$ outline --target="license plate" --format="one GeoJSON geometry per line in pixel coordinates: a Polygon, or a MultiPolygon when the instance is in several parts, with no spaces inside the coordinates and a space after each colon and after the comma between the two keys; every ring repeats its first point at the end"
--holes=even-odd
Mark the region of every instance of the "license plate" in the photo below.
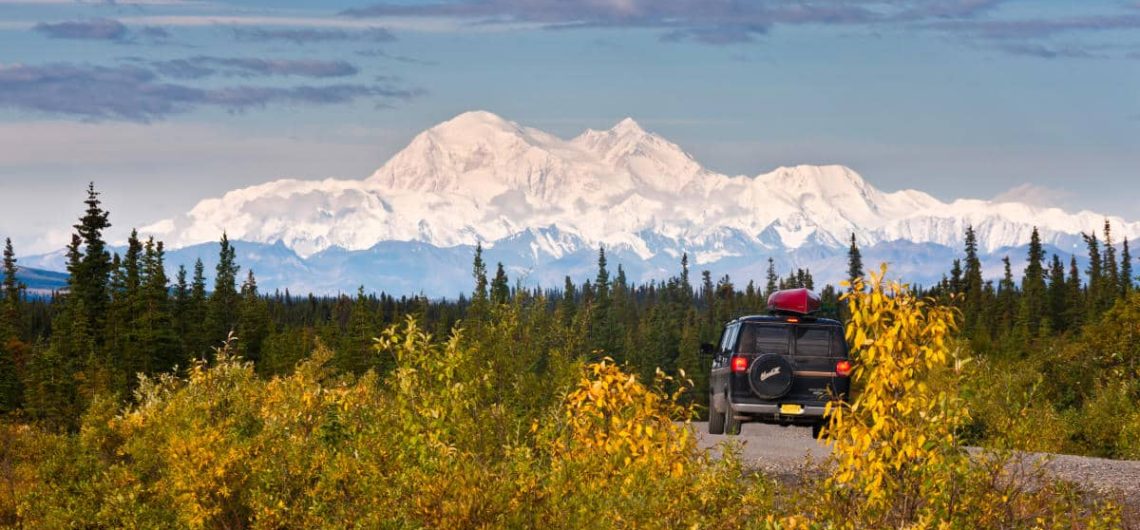
{"type": "Polygon", "coordinates": [[[781,414],[798,415],[803,413],[803,407],[798,404],[781,404],[779,409],[781,414]]]}

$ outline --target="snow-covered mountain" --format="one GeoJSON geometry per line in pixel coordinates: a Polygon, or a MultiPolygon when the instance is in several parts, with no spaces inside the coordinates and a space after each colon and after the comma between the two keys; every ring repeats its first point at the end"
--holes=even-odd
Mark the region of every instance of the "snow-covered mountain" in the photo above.
{"type": "MultiPolygon", "coordinates": [[[[360,180],[281,180],[237,190],[201,202],[188,213],[143,228],[177,249],[216,241],[224,229],[231,238],[291,253],[291,272],[281,272],[278,285],[324,290],[362,283],[376,274],[359,272],[371,263],[386,277],[409,276],[407,266],[440,272],[440,260],[459,263],[430,291],[449,296],[467,289],[470,248],[481,242],[515,271],[545,285],[589,261],[599,245],[629,261],[624,265],[647,279],[672,273],[682,252],[688,252],[698,267],[745,273],[771,257],[790,265],[818,263],[828,269],[854,232],[862,247],[900,250],[908,245],[959,250],[967,224],[975,227],[982,250],[989,254],[1026,244],[1035,225],[1046,243],[1064,252],[1078,249],[1080,232],[1099,231],[1106,217],[1092,212],[1069,213],[1055,208],[967,199],[945,203],[917,190],[881,192],[850,168],[836,165],[783,167],[755,176],[729,176],[707,170],[677,145],[626,118],[607,131],[589,130],[569,140],[480,111],[465,113],[425,131],[370,176],[360,180]],[[395,262],[388,252],[403,253],[395,262]]],[[[1110,217],[1117,235],[1140,238],[1140,224],[1110,217]]],[[[948,265],[943,261],[928,264],[938,276],[948,265]]],[[[835,271],[815,269],[819,277],[842,273],[841,262],[835,271]]]]}

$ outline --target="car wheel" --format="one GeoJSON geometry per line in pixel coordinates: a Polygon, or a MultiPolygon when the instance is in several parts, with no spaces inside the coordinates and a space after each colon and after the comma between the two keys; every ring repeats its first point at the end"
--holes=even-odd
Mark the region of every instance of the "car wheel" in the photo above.
{"type": "Polygon", "coordinates": [[[818,440],[821,438],[822,432],[825,424],[822,422],[818,422],[811,425],[812,432],[812,438],[818,440]]]}
{"type": "Polygon", "coordinates": [[[714,401],[710,393],[709,408],[708,430],[709,434],[720,435],[724,433],[725,421],[725,415],[715,410],[714,401]]]}
{"type": "Polygon", "coordinates": [[[741,426],[741,422],[734,418],[735,414],[730,405],[727,405],[724,417],[724,431],[726,435],[736,435],[740,434],[741,426]]]}

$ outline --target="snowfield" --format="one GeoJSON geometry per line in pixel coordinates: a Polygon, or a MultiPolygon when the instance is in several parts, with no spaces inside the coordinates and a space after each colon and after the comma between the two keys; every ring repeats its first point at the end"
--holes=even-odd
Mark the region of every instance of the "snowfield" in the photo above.
{"type": "MultiPolygon", "coordinates": [[[[215,241],[223,229],[234,239],[266,243],[281,241],[304,258],[334,246],[349,250],[365,250],[382,241],[417,241],[440,247],[493,243],[529,229],[556,228],[592,247],[627,245],[645,259],[664,251],[663,238],[675,253],[684,250],[721,257],[732,254],[718,244],[727,231],[760,248],[795,249],[810,243],[844,246],[852,232],[863,245],[896,240],[959,246],[966,225],[974,224],[984,251],[1026,244],[1033,226],[1038,226],[1046,243],[1064,243],[1082,231],[1099,231],[1106,217],[1090,212],[1073,213],[1018,204],[962,199],[947,204],[915,189],[884,194],[851,169],[840,165],[783,167],[757,176],[728,176],[707,170],[679,147],[626,118],[607,131],[589,130],[569,141],[486,112],[467,112],[417,135],[410,144],[365,180],[281,180],[229,192],[222,197],[204,200],[185,215],[153,224],[145,229],[176,247],[215,241]],[[645,233],[656,235],[654,245],[646,241],[645,233]]],[[[1118,234],[1140,237],[1140,224],[1112,218],[1118,234]]]]}
{"type": "MultiPolygon", "coordinates": [[[[946,203],[918,190],[881,192],[852,169],[839,165],[782,167],[756,176],[730,176],[707,170],[680,147],[627,118],[605,131],[588,130],[569,141],[483,111],[467,112],[418,134],[406,147],[368,177],[358,180],[280,180],[237,190],[202,201],[186,214],[154,223],[141,231],[166,241],[170,248],[188,248],[217,241],[224,230],[231,239],[278,248],[283,245],[306,272],[299,278],[281,271],[278,286],[337,291],[377,279],[349,266],[369,268],[367,257],[387,248],[427,247],[449,256],[428,266],[464,276],[438,285],[449,295],[467,284],[466,271],[452,266],[478,242],[497,253],[514,274],[547,285],[560,285],[562,276],[584,269],[599,245],[628,260],[634,281],[665,276],[685,251],[694,264],[759,279],[756,270],[771,256],[783,267],[810,266],[825,280],[842,273],[840,255],[853,232],[861,246],[926,274],[915,279],[934,282],[950,263],[921,262],[922,253],[950,260],[943,248],[960,250],[966,225],[974,225],[982,252],[996,255],[1027,243],[1034,225],[1040,229],[1043,241],[1058,253],[1081,252],[1080,232],[1100,231],[1106,216],[1086,211],[1074,213],[1016,203],[963,199],[946,203]],[[338,270],[325,269],[329,256],[337,256],[338,270]]],[[[1140,225],[1110,216],[1117,237],[1140,238],[1140,225]]],[[[418,266],[416,259],[389,257],[373,266],[418,266]]],[[[384,272],[387,279],[410,276],[390,269],[384,272]]]]}

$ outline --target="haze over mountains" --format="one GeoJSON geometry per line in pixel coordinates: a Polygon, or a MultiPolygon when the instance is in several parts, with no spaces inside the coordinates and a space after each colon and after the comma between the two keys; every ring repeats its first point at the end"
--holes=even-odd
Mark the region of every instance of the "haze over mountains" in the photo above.
{"type": "MultiPolygon", "coordinates": [[[[360,180],[280,180],[229,192],[222,197],[203,200],[188,213],[141,229],[168,243],[171,265],[190,264],[199,256],[210,264],[223,229],[238,245],[240,263],[254,269],[263,288],[288,288],[295,292],[351,292],[360,284],[369,290],[451,297],[471,289],[470,265],[474,244],[482,242],[490,262],[502,261],[513,278],[532,285],[559,286],[566,274],[579,281],[592,276],[598,245],[605,245],[613,271],[620,262],[632,282],[663,278],[678,271],[680,255],[687,251],[693,270],[710,269],[716,278],[727,273],[740,285],[763,277],[768,257],[776,259],[782,275],[795,267],[810,267],[818,281],[836,282],[845,275],[845,248],[854,232],[869,265],[888,260],[903,279],[924,284],[939,280],[961,248],[966,225],[974,225],[991,274],[1003,254],[1020,263],[1034,225],[1052,252],[1083,254],[1080,232],[1100,231],[1106,217],[1092,212],[1075,213],[1017,203],[964,199],[946,203],[914,189],[883,193],[850,168],[836,165],[783,167],[755,176],[727,176],[706,169],[678,146],[627,118],[606,131],[588,130],[569,141],[482,111],[464,113],[421,133],[372,175],[360,180]]],[[[1116,236],[1140,237],[1140,224],[1110,217],[1116,236]]],[[[28,259],[26,265],[59,269],[59,254],[28,259]]]]}

